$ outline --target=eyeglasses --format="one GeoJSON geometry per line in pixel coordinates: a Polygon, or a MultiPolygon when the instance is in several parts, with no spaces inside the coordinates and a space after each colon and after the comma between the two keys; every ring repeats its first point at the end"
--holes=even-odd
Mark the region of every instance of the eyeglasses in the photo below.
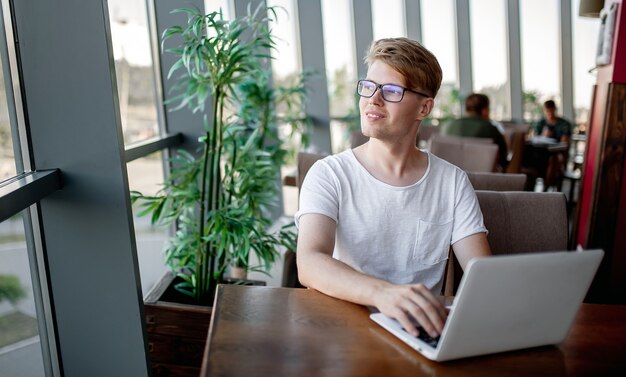
{"type": "Polygon", "coordinates": [[[415,91],[399,85],[391,84],[378,84],[369,80],[359,80],[357,86],[357,93],[362,97],[371,98],[380,87],[382,96],[385,101],[395,103],[400,102],[403,98],[405,90],[425,97],[431,97],[424,93],[415,91]]]}

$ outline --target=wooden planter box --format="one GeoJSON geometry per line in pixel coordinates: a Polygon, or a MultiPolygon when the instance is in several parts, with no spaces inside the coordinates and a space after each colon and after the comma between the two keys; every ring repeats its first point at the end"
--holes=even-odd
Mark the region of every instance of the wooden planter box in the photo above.
{"type": "MultiPolygon", "coordinates": [[[[144,301],[144,309],[152,374],[156,377],[165,376],[197,377],[200,372],[205,345],[209,327],[212,308],[208,306],[195,305],[189,297],[176,291],[173,286],[179,281],[169,272],[164,274],[147,295],[144,301]]],[[[265,285],[264,281],[247,280],[244,284],[249,285],[265,285]]],[[[226,279],[224,283],[236,283],[231,279],[226,279]]]]}

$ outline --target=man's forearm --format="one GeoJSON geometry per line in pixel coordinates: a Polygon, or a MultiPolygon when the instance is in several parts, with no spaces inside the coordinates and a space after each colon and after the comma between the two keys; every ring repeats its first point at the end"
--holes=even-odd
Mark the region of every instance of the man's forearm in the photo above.
{"type": "Polygon", "coordinates": [[[301,252],[297,256],[300,281],[303,285],[316,290],[333,297],[363,305],[375,306],[374,299],[375,295],[383,288],[390,285],[390,283],[364,274],[355,270],[341,261],[332,258],[332,256],[317,252],[301,252]]]}

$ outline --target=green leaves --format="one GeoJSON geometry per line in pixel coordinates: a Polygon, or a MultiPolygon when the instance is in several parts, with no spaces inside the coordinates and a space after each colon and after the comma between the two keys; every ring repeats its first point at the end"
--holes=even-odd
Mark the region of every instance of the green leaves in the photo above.
{"type": "Polygon", "coordinates": [[[225,92],[243,80],[247,74],[263,68],[263,61],[270,58],[267,50],[275,47],[275,43],[266,25],[267,18],[259,20],[258,15],[262,7],[258,7],[252,14],[230,21],[223,20],[221,12],[214,12],[204,15],[198,9],[186,8],[178,9],[172,12],[188,14],[188,22],[187,26],[174,26],[165,30],[162,36],[163,41],[175,36],[180,36],[183,40],[183,48],[167,50],[179,57],[168,73],[168,78],[183,68],[181,80],[186,85],[174,89],[174,94],[179,99],[179,106],[187,106],[195,112],[204,110],[208,93],[225,92]]]}
{"type": "Polygon", "coordinates": [[[26,293],[24,289],[21,285],[19,280],[17,276],[13,275],[0,275],[0,302],[7,301],[14,305],[22,298],[26,297],[26,293]]]}
{"type": "MultiPolygon", "coordinates": [[[[275,109],[277,104],[284,103],[285,108],[301,113],[305,95],[304,80],[299,87],[276,89],[271,85],[268,72],[269,50],[276,46],[267,26],[268,17],[260,17],[263,8],[259,6],[246,16],[232,20],[224,20],[220,12],[205,14],[194,8],[181,8],[174,12],[186,14],[188,21],[186,25],[169,27],[162,35],[162,41],[181,41],[178,45],[167,49],[167,53],[176,55],[176,60],[168,73],[168,79],[175,80],[168,104],[172,104],[175,110],[186,108],[193,112],[204,111],[207,105],[212,106],[211,119],[204,118],[205,134],[197,139],[202,148],[196,156],[181,149],[170,161],[170,174],[157,194],[150,196],[132,191],[131,199],[141,215],[151,215],[152,224],[175,227],[176,231],[165,251],[166,264],[183,280],[176,288],[200,301],[206,300],[230,263],[252,270],[267,271],[278,256],[277,249],[282,246],[295,247],[295,234],[292,229],[270,230],[269,209],[276,204],[279,193],[279,169],[286,155],[278,132],[280,121],[275,109]],[[254,252],[261,262],[258,266],[249,266],[249,252],[254,252]],[[234,111],[234,116],[225,115],[234,111]]],[[[275,10],[267,8],[267,15],[275,17],[275,10]]]]}

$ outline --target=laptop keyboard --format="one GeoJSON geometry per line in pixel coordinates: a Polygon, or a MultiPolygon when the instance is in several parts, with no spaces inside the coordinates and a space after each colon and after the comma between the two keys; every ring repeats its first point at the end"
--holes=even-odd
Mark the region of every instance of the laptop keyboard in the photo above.
{"type": "Polygon", "coordinates": [[[419,335],[416,337],[430,345],[431,347],[436,348],[438,344],[440,338],[438,335],[435,339],[428,335],[428,333],[420,326],[418,326],[419,335]]]}
{"type": "MultiPolygon", "coordinates": [[[[418,337],[417,335],[416,337],[429,345],[434,348],[436,348],[438,344],[440,338],[439,336],[435,338],[431,337],[424,329],[424,328],[418,325],[419,326],[416,326],[419,333],[418,337]]],[[[404,328],[402,330],[406,331],[404,328]]]]}

